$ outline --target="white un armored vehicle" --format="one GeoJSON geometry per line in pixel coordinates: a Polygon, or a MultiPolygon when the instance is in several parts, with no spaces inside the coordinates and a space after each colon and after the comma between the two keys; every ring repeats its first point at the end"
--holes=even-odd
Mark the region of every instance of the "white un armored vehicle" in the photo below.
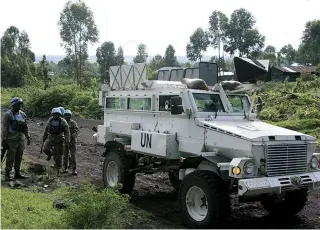
{"type": "Polygon", "coordinates": [[[102,85],[99,95],[99,103],[104,109],[104,125],[98,126],[97,141],[104,144],[105,150],[104,156],[103,177],[105,186],[122,185],[121,192],[130,193],[134,187],[135,173],[152,173],[162,171],[168,172],[172,184],[179,192],[182,215],[182,222],[192,228],[204,228],[216,226],[230,215],[230,194],[238,194],[239,202],[258,201],[272,214],[293,215],[299,212],[304,206],[307,200],[308,190],[320,185],[320,155],[315,153],[316,139],[311,136],[265,123],[257,119],[257,113],[254,104],[246,94],[239,93],[247,84],[227,88],[227,84],[218,83],[217,64],[201,62],[194,68],[169,68],[160,70],[156,80],[148,80],[146,72],[146,64],[115,66],[110,68],[110,85],[102,85]]]}

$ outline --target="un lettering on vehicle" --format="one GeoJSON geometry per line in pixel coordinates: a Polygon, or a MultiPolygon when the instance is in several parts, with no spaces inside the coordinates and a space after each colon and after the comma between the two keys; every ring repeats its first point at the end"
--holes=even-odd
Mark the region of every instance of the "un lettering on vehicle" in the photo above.
{"type": "Polygon", "coordinates": [[[174,134],[167,134],[155,132],[151,132],[138,130],[132,130],[131,141],[131,150],[140,152],[145,154],[148,155],[159,157],[172,158],[176,159],[177,158],[181,156],[179,155],[178,154],[178,146],[174,134]]]}
{"type": "Polygon", "coordinates": [[[141,139],[140,144],[141,142],[141,147],[150,148],[151,150],[152,146],[152,134],[150,133],[141,133],[141,139]]]}

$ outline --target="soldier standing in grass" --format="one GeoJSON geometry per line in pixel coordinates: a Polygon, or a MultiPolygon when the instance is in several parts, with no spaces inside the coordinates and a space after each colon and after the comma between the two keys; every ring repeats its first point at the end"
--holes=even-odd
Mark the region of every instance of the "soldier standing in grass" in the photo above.
{"type": "Polygon", "coordinates": [[[26,119],[26,114],[19,109],[23,103],[22,99],[18,97],[13,97],[10,104],[11,109],[6,112],[3,118],[2,139],[6,145],[7,149],[7,153],[5,173],[5,180],[8,181],[12,180],[10,173],[14,164],[15,174],[14,179],[25,179],[25,176],[21,175],[20,170],[23,153],[25,146],[25,138],[27,138],[27,144],[30,145],[30,139],[29,130],[26,119]]]}
{"type": "Polygon", "coordinates": [[[43,141],[45,141],[44,146],[43,152],[48,156],[47,158],[48,162],[50,160],[52,155],[54,156],[55,166],[59,175],[62,164],[62,158],[64,147],[65,146],[69,146],[70,142],[70,133],[68,125],[65,119],[61,117],[61,112],[59,108],[53,108],[51,114],[53,115],[49,119],[46,126],[43,138],[43,141]]]}
{"type": "Polygon", "coordinates": [[[68,159],[72,169],[72,175],[77,175],[76,166],[76,150],[77,138],[79,130],[77,123],[72,118],[71,120],[72,112],[69,110],[65,110],[64,112],[64,116],[68,124],[70,132],[71,137],[70,146],[66,145],[64,151],[64,171],[62,172],[67,173],[68,171],[68,159]],[[69,151],[71,156],[69,159],[69,151]]]}

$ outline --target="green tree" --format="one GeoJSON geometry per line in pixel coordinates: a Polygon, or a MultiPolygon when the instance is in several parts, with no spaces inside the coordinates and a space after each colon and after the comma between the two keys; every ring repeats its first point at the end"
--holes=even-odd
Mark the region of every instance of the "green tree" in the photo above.
{"type": "Polygon", "coordinates": [[[169,45],[166,49],[164,59],[163,57],[163,62],[164,66],[171,67],[179,66],[178,65],[177,59],[175,55],[175,50],[172,45],[169,45]]]}
{"type": "Polygon", "coordinates": [[[189,60],[194,62],[198,60],[200,60],[200,62],[203,55],[201,53],[206,51],[208,46],[210,43],[208,35],[202,28],[198,28],[190,37],[190,40],[186,47],[187,57],[189,60]]]}
{"type": "Polygon", "coordinates": [[[68,57],[66,57],[58,62],[57,67],[58,65],[58,74],[63,75],[68,78],[69,78],[74,75],[74,64],[72,62],[71,58],[67,56],[68,57]]]}
{"type": "Polygon", "coordinates": [[[125,63],[124,60],[124,55],[123,48],[120,46],[118,49],[116,56],[116,65],[123,65],[125,63]]]}
{"type": "Polygon", "coordinates": [[[226,32],[227,41],[225,47],[224,45],[224,50],[232,55],[238,52],[240,57],[243,56],[249,56],[252,54],[259,53],[264,45],[265,37],[260,34],[258,30],[253,28],[256,22],[255,17],[245,9],[241,8],[234,11],[231,15],[230,21],[227,27],[226,32]]]}
{"type": "Polygon", "coordinates": [[[286,45],[280,49],[280,54],[283,58],[284,62],[286,65],[290,65],[294,63],[292,62],[295,62],[297,58],[297,51],[293,48],[291,44],[287,44],[289,45],[286,45]]]}
{"type": "Polygon", "coordinates": [[[25,31],[20,32],[18,28],[14,26],[10,26],[4,33],[1,39],[1,80],[2,86],[7,87],[19,87],[24,85],[26,78],[30,77],[35,74],[36,70],[34,62],[35,58],[34,53],[30,49],[31,45],[29,40],[28,35],[25,31]]]}
{"type": "Polygon", "coordinates": [[[110,80],[109,69],[112,65],[113,66],[117,65],[116,54],[115,47],[113,43],[111,42],[105,42],[97,49],[96,53],[97,61],[98,65],[99,63],[100,69],[101,82],[105,82],[108,84],[110,80]]]}
{"type": "Polygon", "coordinates": [[[271,62],[269,63],[274,63],[274,65],[277,61],[276,50],[274,46],[270,45],[268,45],[265,49],[259,56],[260,59],[267,59],[271,62]]]}
{"type": "MultiPolygon", "coordinates": [[[[214,49],[218,49],[218,60],[223,60],[222,61],[219,65],[219,69],[223,66],[223,62],[224,58],[222,59],[220,54],[221,48],[221,44],[223,48],[223,46],[226,41],[226,32],[228,25],[228,20],[229,20],[225,14],[220,11],[214,11],[210,17],[209,18],[209,33],[210,43],[214,49]]],[[[224,53],[222,56],[224,57],[224,53]]]]}
{"type": "Polygon", "coordinates": [[[77,84],[78,84],[82,74],[82,67],[85,61],[88,57],[87,50],[88,43],[94,43],[98,42],[98,30],[95,24],[92,12],[86,4],[80,0],[76,2],[68,1],[60,15],[60,19],[58,24],[60,31],[60,35],[63,42],[62,45],[65,49],[68,57],[70,57],[73,62],[75,70],[77,84]]]}
{"type": "Polygon", "coordinates": [[[133,62],[136,63],[145,63],[147,60],[148,54],[147,50],[147,46],[144,44],[139,44],[137,47],[137,55],[133,58],[133,62]]]}
{"type": "Polygon", "coordinates": [[[314,21],[309,21],[306,23],[304,33],[303,31],[302,41],[300,45],[298,50],[299,60],[300,63],[307,64],[317,65],[320,61],[320,20],[312,20],[314,21]]]}
{"type": "Polygon", "coordinates": [[[161,55],[160,54],[156,54],[158,55],[155,55],[155,57],[153,57],[149,64],[151,70],[154,71],[155,71],[163,67],[164,65],[164,61],[161,55]]]}
{"type": "Polygon", "coordinates": [[[47,60],[46,59],[46,55],[43,55],[42,61],[40,62],[40,66],[41,74],[43,78],[44,82],[44,89],[45,91],[48,87],[49,83],[49,74],[48,76],[49,70],[49,64],[47,60]]]}

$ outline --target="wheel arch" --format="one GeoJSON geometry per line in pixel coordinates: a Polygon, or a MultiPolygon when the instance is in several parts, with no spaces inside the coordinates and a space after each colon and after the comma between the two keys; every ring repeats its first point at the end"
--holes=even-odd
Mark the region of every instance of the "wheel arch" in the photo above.
{"type": "Polygon", "coordinates": [[[103,156],[105,157],[107,154],[113,150],[115,150],[115,149],[120,151],[124,151],[124,145],[116,141],[109,141],[105,143],[104,146],[105,150],[102,155],[103,156]]]}
{"type": "Polygon", "coordinates": [[[221,172],[217,165],[219,162],[215,161],[211,158],[199,156],[195,156],[197,157],[189,157],[185,159],[184,160],[180,166],[180,169],[185,169],[186,171],[184,172],[186,172],[185,176],[190,173],[197,170],[208,171],[212,172],[217,175],[217,176],[222,177],[221,172]],[[189,171],[186,169],[190,169],[189,171]],[[194,169],[194,170],[190,170],[192,169],[194,169]]]}

